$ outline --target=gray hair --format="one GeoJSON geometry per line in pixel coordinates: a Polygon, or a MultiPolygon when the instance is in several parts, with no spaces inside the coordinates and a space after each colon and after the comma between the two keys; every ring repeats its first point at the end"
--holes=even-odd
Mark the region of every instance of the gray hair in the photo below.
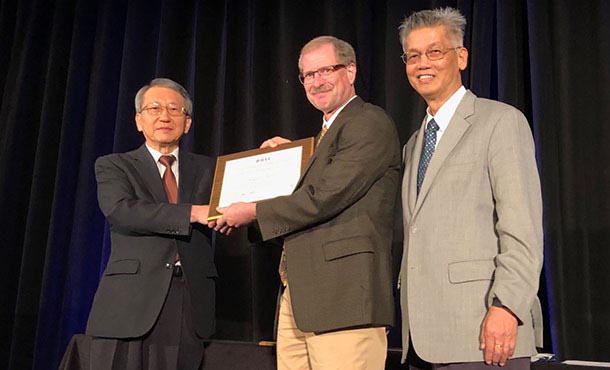
{"type": "Polygon", "coordinates": [[[188,116],[192,116],[192,101],[187,90],[183,86],[176,82],[170,79],[164,78],[155,78],[148,84],[142,87],[137,93],[135,97],[135,108],[136,112],[140,113],[142,109],[142,104],[145,93],[152,87],[161,87],[168,88],[177,92],[185,99],[184,107],[188,116]]]}
{"type": "Polygon", "coordinates": [[[410,33],[417,29],[427,27],[444,26],[449,38],[455,43],[453,47],[462,47],[466,24],[466,19],[457,9],[448,7],[429,10],[424,10],[413,13],[404,19],[399,28],[400,41],[403,48],[406,40],[410,33]]]}
{"type": "Polygon", "coordinates": [[[299,71],[302,71],[301,61],[304,54],[310,52],[328,44],[332,44],[334,48],[336,60],[341,64],[348,65],[352,63],[356,65],[356,58],[354,49],[350,44],[333,36],[320,36],[313,39],[302,47],[298,62],[299,71]]]}

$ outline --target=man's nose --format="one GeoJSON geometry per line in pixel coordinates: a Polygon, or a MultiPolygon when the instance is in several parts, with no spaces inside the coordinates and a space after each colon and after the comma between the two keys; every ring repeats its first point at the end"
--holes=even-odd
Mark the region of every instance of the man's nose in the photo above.
{"type": "Polygon", "coordinates": [[[169,113],[169,108],[167,107],[162,107],[161,113],[160,115],[160,119],[165,120],[170,120],[171,119],[169,113]]]}

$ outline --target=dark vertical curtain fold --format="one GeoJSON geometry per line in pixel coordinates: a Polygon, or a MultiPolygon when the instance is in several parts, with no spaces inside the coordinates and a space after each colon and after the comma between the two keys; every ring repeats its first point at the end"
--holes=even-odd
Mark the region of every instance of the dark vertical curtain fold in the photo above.
{"type": "MultiPolygon", "coordinates": [[[[97,1],[73,0],[1,0],[0,5],[0,255],[4,265],[0,272],[0,369],[55,369],[71,335],[83,332],[95,289],[109,254],[108,228],[97,206],[93,165],[99,155],[134,149],[143,142],[135,127],[133,98],[138,88],[156,76],[166,76],[183,84],[194,95],[194,126],[183,142],[184,148],[213,156],[253,148],[268,137],[279,135],[294,139],[315,135],[321,124],[320,114],[308,103],[297,77],[298,52],[304,43],[317,35],[332,34],[353,43],[358,59],[357,91],[363,98],[386,108],[395,121],[403,144],[421,123],[426,103],[411,89],[405,75],[397,29],[404,16],[415,10],[448,5],[458,7],[469,20],[464,42],[469,51],[469,66],[463,74],[464,84],[478,95],[517,105],[528,117],[535,138],[544,199],[545,263],[540,295],[544,305],[548,333],[545,349],[566,358],[610,361],[605,347],[610,340],[610,282],[606,265],[609,258],[610,207],[607,192],[610,181],[610,126],[605,123],[610,115],[610,3],[602,0],[584,2],[537,0],[491,1],[467,0],[450,1],[420,0],[295,2],[291,1],[119,0],[97,1]]],[[[276,244],[250,244],[244,230],[229,238],[218,237],[218,338],[248,341],[271,340],[277,280],[275,269],[280,249],[276,244]]],[[[389,344],[399,346],[399,329],[392,329],[389,344]]],[[[394,256],[399,257],[401,245],[397,241],[394,256]]]]}
{"type": "Polygon", "coordinates": [[[549,313],[553,348],[564,358],[584,358],[608,361],[607,348],[610,330],[610,317],[608,289],[610,282],[607,272],[610,210],[607,191],[610,180],[608,161],[610,150],[607,144],[609,129],[605,122],[610,114],[608,82],[610,82],[608,63],[610,55],[610,4],[604,1],[574,2],[528,1],[531,64],[532,108],[545,203],[545,226],[546,250],[545,273],[549,294],[549,313]]]}

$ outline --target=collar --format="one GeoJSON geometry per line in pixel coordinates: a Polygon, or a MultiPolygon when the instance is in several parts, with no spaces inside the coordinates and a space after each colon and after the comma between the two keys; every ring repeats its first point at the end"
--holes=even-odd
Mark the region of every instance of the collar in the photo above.
{"type": "Polygon", "coordinates": [[[327,130],[331,126],[334,121],[339,114],[351,101],[357,97],[357,95],[354,95],[343,105],[334,112],[331,116],[328,121],[323,118],[323,126],[326,126],[327,130]]]}
{"type": "MultiPolygon", "coordinates": [[[[147,145],[146,146],[147,149],[153,157],[155,163],[158,163],[159,159],[163,154],[147,145]]],[[[168,155],[172,155],[176,158],[175,159],[174,163],[178,164],[179,156],[179,148],[178,146],[175,150],[167,154],[168,155]]]]}
{"type": "Polygon", "coordinates": [[[438,124],[440,133],[441,132],[445,131],[449,124],[456,110],[462,99],[466,93],[466,90],[464,86],[461,86],[440,108],[434,117],[430,113],[429,107],[427,108],[426,125],[430,120],[434,119],[437,124],[438,124]]]}

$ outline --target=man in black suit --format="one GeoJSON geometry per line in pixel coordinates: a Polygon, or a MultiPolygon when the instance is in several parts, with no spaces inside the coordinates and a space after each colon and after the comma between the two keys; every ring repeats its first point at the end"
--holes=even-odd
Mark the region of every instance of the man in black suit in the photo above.
{"type": "Polygon", "coordinates": [[[135,99],[137,129],[145,136],[145,144],[135,151],[99,157],[95,166],[99,204],[110,225],[112,241],[111,255],[97,290],[87,326],[87,334],[93,336],[91,347],[92,369],[199,369],[203,362],[203,340],[214,332],[215,286],[216,269],[213,261],[214,249],[211,240],[211,230],[205,226],[208,212],[208,203],[214,167],[214,159],[178,150],[180,138],[191,128],[192,103],[187,91],[173,80],[158,78],[140,89],[135,99]]]}

